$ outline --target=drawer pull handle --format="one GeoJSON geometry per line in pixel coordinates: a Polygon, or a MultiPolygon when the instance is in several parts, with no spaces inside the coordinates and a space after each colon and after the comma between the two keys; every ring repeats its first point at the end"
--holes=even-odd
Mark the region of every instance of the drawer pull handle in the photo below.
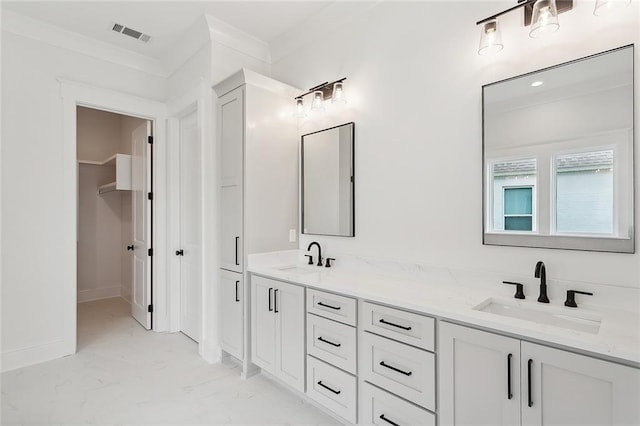
{"type": "Polygon", "coordinates": [[[380,319],[379,322],[384,324],[399,328],[408,331],[412,329],[412,327],[408,326],[408,327],[389,322],[383,319],[380,319]]]}
{"type": "Polygon", "coordinates": [[[325,304],[322,302],[317,302],[317,305],[325,307],[336,310],[340,310],[341,308],[342,307],[337,307],[330,305],[325,304]]]}
{"type": "Polygon", "coordinates": [[[336,347],[340,347],[342,345],[339,343],[335,343],[325,339],[321,336],[316,339],[318,340],[328,344],[336,347]]]}
{"type": "Polygon", "coordinates": [[[272,302],[272,296],[273,288],[269,288],[268,291],[268,311],[273,311],[272,302]]]}
{"type": "Polygon", "coordinates": [[[390,424],[394,426],[400,426],[400,425],[392,421],[387,418],[386,418],[384,414],[382,414],[378,417],[381,419],[390,424]]]}
{"type": "Polygon", "coordinates": [[[337,391],[326,385],[321,382],[323,381],[318,381],[317,384],[326,389],[337,395],[341,393],[341,391],[339,390],[337,391]]]}
{"type": "Polygon", "coordinates": [[[411,371],[407,372],[392,366],[387,364],[383,361],[382,361],[378,364],[380,365],[387,368],[402,374],[408,376],[409,376],[413,373],[411,371]]]}

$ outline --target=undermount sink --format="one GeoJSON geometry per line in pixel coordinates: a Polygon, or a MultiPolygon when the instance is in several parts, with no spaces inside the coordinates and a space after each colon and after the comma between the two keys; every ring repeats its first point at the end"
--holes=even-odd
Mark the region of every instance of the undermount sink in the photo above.
{"type": "Polygon", "coordinates": [[[278,269],[278,270],[289,273],[301,275],[313,273],[318,272],[320,268],[309,267],[305,267],[296,265],[289,265],[291,266],[287,266],[279,268],[278,269]]]}
{"type": "Polygon", "coordinates": [[[593,313],[581,311],[573,311],[569,308],[545,306],[519,301],[494,298],[490,298],[473,308],[475,310],[489,313],[511,318],[519,319],[566,329],[595,334],[597,334],[599,330],[601,322],[601,317],[593,313]]]}

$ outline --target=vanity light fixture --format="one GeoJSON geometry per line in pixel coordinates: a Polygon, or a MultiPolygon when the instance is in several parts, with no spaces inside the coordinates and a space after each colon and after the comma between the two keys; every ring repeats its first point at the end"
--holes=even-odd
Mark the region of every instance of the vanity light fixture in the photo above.
{"type": "Polygon", "coordinates": [[[529,34],[531,38],[537,38],[557,31],[559,27],[558,14],[573,9],[573,0],[519,0],[517,5],[488,17],[477,22],[476,25],[482,25],[481,32],[480,46],[478,52],[481,55],[499,52],[504,47],[500,33],[497,18],[508,13],[522,8],[524,11],[524,22],[525,26],[532,25],[529,34]]]}
{"type": "Polygon", "coordinates": [[[614,10],[620,9],[627,6],[631,3],[631,0],[596,0],[595,6],[593,14],[597,16],[603,15],[610,12],[614,10]]]}
{"type": "Polygon", "coordinates": [[[306,115],[303,98],[308,95],[312,95],[311,106],[311,111],[324,111],[324,101],[330,98],[334,104],[346,104],[346,100],[344,86],[345,77],[335,81],[329,82],[325,82],[309,89],[310,90],[294,98],[296,102],[296,111],[295,115],[300,118],[304,118],[306,115]]]}
{"type": "Polygon", "coordinates": [[[323,105],[324,97],[323,92],[319,90],[313,92],[312,102],[311,105],[311,109],[315,111],[323,111],[324,109],[323,105]]]}
{"type": "Polygon", "coordinates": [[[305,110],[304,109],[304,102],[302,98],[296,98],[296,111],[295,116],[299,118],[303,118],[307,115],[305,110]]]}
{"type": "Polygon", "coordinates": [[[484,55],[496,53],[502,50],[504,46],[502,40],[497,20],[493,19],[483,24],[482,29],[479,48],[478,52],[480,55],[484,55]]]}

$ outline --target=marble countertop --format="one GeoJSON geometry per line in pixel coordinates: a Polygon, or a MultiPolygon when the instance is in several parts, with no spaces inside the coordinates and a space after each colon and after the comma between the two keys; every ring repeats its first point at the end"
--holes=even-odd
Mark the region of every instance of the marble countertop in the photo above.
{"type": "Polygon", "coordinates": [[[248,272],[361,299],[377,302],[450,320],[465,323],[530,340],[589,353],[640,368],[640,316],[637,312],[595,307],[566,308],[559,301],[546,306],[538,303],[533,299],[521,301],[507,298],[489,288],[451,284],[437,281],[421,281],[361,271],[309,266],[300,262],[297,250],[253,255],[249,257],[248,272]],[[510,301],[539,310],[548,308],[550,312],[573,314],[578,313],[601,318],[599,331],[594,334],[481,311],[474,309],[489,298],[510,301]]]}

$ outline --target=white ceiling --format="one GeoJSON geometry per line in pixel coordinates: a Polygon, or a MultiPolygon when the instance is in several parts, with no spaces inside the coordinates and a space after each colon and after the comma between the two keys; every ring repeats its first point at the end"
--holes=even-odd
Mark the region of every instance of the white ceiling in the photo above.
{"type": "Polygon", "coordinates": [[[200,17],[206,13],[233,26],[246,33],[267,43],[284,33],[317,15],[336,1],[158,1],[2,1],[2,8],[57,26],[76,33],[152,57],[157,57],[200,17]],[[119,23],[151,36],[152,40],[147,43],[119,34],[111,30],[113,23],[119,23]]]}

